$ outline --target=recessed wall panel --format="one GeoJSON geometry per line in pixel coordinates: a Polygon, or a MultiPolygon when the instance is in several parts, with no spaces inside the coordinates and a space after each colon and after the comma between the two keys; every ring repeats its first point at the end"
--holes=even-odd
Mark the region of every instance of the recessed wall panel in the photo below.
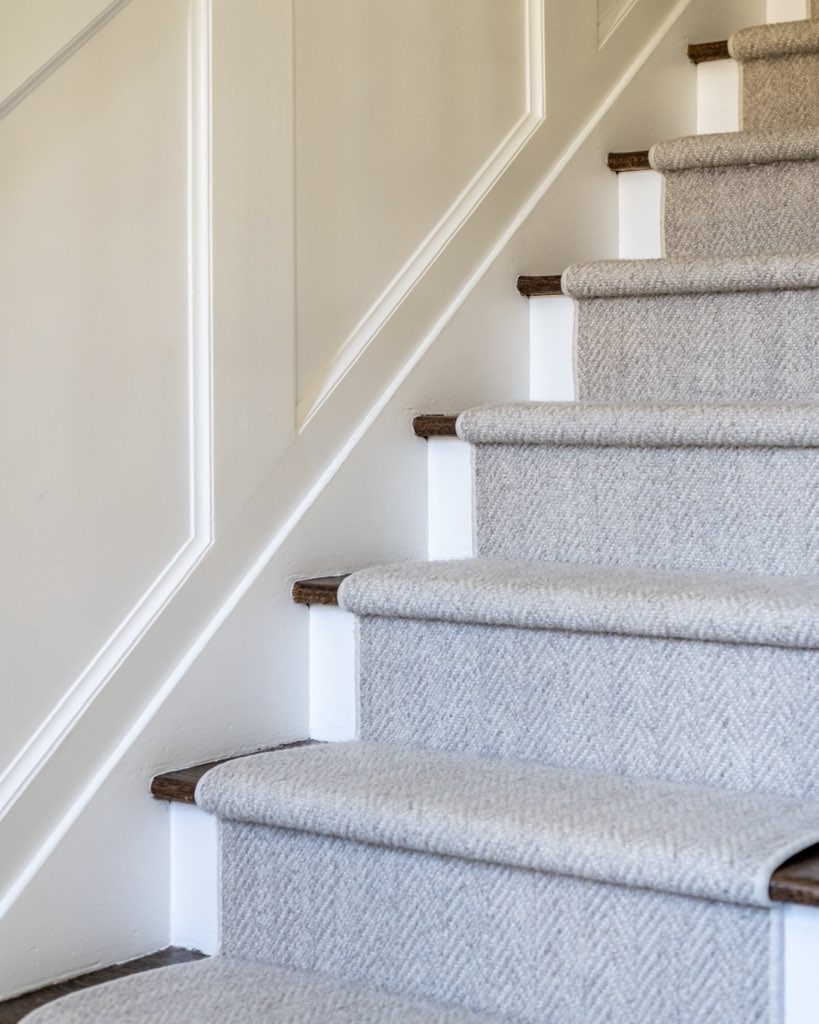
{"type": "Polygon", "coordinates": [[[0,692],[0,773],[8,765],[111,640],[187,542],[191,527],[187,282],[187,3],[182,0],[139,0],[128,5],[92,39],[0,121],[0,463],[3,494],[0,517],[3,586],[0,590],[0,648],[3,652],[3,686],[0,692]]]}
{"type": "Polygon", "coordinates": [[[295,7],[297,306],[298,385],[300,397],[318,390],[346,341],[491,159],[528,111],[528,4],[521,0],[416,0],[408,4],[386,4],[378,0],[299,0],[295,7]]]}

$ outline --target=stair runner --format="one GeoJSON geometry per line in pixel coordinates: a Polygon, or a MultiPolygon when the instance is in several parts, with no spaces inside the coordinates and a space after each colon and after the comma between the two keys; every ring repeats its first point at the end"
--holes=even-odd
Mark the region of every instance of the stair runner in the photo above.
{"type": "Polygon", "coordinates": [[[526,1024],[781,1024],[782,912],[767,898],[770,875],[787,857],[819,840],[819,701],[819,495],[817,349],[819,333],[819,231],[815,201],[819,160],[819,23],[808,21],[740,31],[729,46],[743,65],[744,132],[663,143],[652,150],[652,164],[666,175],[666,259],[598,263],[569,269],[562,286],[577,301],[578,404],[527,404],[469,410],[458,419],[458,433],[474,446],[476,559],[388,566],[353,574],[342,584],[338,601],[359,617],[360,741],[304,747],[233,761],[211,770],[198,784],[197,801],[221,819],[222,952],[213,959],[129,978],[52,1003],[26,1019],[35,1022],[276,1022],[465,1024],[505,1020],[526,1024]]]}

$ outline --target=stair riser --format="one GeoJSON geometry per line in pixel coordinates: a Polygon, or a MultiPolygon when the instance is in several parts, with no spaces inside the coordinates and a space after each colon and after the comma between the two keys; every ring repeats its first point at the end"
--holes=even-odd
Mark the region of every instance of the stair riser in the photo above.
{"type": "Polygon", "coordinates": [[[781,130],[819,124],[819,54],[802,54],[776,59],[755,60],[743,63],[741,73],[742,88],[741,109],[741,123],[744,130],[781,130]]]}
{"type": "Polygon", "coordinates": [[[728,448],[621,448],[499,444],[475,446],[476,551],[482,557],[710,571],[715,570],[780,574],[798,574],[819,571],[819,453],[816,449],[728,448]]]}
{"type": "Polygon", "coordinates": [[[578,399],[588,401],[620,402],[639,401],[718,402],[816,400],[819,394],[819,290],[811,290],[610,298],[579,300],[576,318],[578,399]]]}
{"type": "Polygon", "coordinates": [[[379,989],[430,997],[469,1008],[507,1015],[521,1024],[585,1024],[594,1019],[615,1024],[714,1024],[769,1024],[768,1008],[777,995],[769,978],[768,960],[778,921],[777,912],[738,907],[399,850],[394,851],[335,839],[231,823],[224,827],[224,952],[360,980],[379,989]],[[748,980],[748,990],[737,992],[728,981],[737,962],[748,980]]]}
{"type": "Polygon", "coordinates": [[[668,256],[705,257],[723,255],[771,254],[814,251],[817,245],[816,197],[819,192],[819,160],[717,168],[699,168],[665,173],[665,210],[664,221],[665,251],[668,256]]]}
{"type": "Polygon", "coordinates": [[[367,740],[543,761],[577,768],[813,798],[819,797],[819,767],[803,753],[819,746],[819,711],[815,698],[819,653],[770,647],[375,618],[364,618],[359,623],[360,735],[367,740]]]}

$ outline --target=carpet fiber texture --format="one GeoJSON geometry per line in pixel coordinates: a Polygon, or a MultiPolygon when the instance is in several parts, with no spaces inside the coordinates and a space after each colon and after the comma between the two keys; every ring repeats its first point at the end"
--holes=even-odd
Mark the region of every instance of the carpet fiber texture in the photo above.
{"type": "Polygon", "coordinates": [[[379,742],[475,752],[498,757],[523,758],[586,769],[819,799],[819,760],[809,753],[819,748],[819,703],[816,699],[819,653],[778,647],[512,627],[490,628],[477,624],[366,617],[359,620],[360,735],[379,742]]]}
{"type": "Polygon", "coordinates": [[[691,137],[657,144],[650,151],[651,166],[664,174],[664,240],[667,257],[705,257],[735,253],[774,254],[811,251],[816,243],[813,206],[819,185],[819,133],[814,129],[801,129],[788,132],[742,132],[691,137]]]}
{"type": "Polygon", "coordinates": [[[346,839],[383,848],[385,867],[393,848],[646,889],[748,905],[769,906],[768,885],[771,873],[790,856],[819,841],[819,802],[685,785],[511,761],[358,742],[274,752],[228,762],[210,771],[197,786],[197,803],[220,818],[346,839]]]}
{"type": "Polygon", "coordinates": [[[815,575],[794,578],[712,573],[688,573],[556,563],[508,562],[493,558],[401,564],[364,570],[345,579],[339,591],[339,604],[358,615],[430,620],[612,634],[626,634],[815,649],[819,646],[819,581],[815,575]]]}
{"type": "Polygon", "coordinates": [[[195,963],[169,967],[112,982],[53,1002],[25,1018],[32,1024],[112,1024],[276,1024],[456,1024],[504,1024],[500,1020],[426,1002],[421,1002],[368,990],[324,976],[300,972],[253,961],[216,957],[195,963]]]}
{"type": "Polygon", "coordinates": [[[729,52],[742,65],[742,123],[746,130],[780,129],[790,127],[815,126],[819,121],[819,24],[812,19],[744,29],[729,38],[729,52]]]}
{"type": "Polygon", "coordinates": [[[222,823],[224,953],[243,958],[260,958],[306,970],[321,971],[370,986],[504,1016],[522,1024],[583,1024],[598,1020],[634,1024],[635,1020],[681,1024],[770,1024],[781,998],[779,977],[769,966],[781,953],[781,912],[592,882],[501,865],[396,849],[250,824],[222,823]]]}

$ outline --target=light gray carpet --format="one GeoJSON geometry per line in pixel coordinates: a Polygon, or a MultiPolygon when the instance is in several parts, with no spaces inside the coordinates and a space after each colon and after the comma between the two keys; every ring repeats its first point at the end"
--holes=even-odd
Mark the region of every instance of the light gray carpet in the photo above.
{"type": "Polygon", "coordinates": [[[770,966],[781,953],[781,911],[697,899],[510,868],[487,861],[468,861],[403,850],[386,851],[378,846],[255,825],[222,823],[224,944],[226,955],[262,958],[307,970],[317,970],[370,985],[508,1017],[520,1024],[588,1024],[591,1020],[617,1024],[771,1024],[781,1000],[779,976],[770,966]]]}
{"type": "Polygon", "coordinates": [[[816,400],[819,396],[819,255],[738,256],[717,258],[607,261],[570,267],[563,275],[563,290],[576,300],[576,367],[578,399],[597,402],[716,402],[816,400]]]}
{"type": "Polygon", "coordinates": [[[672,448],[682,447],[787,448],[815,449],[819,447],[819,402],[687,404],[663,403],[554,403],[522,402],[503,406],[476,407],[458,416],[456,427],[459,438],[476,445],[496,444],[582,445],[621,448],[637,447],[672,448]]]}
{"type": "Polygon", "coordinates": [[[504,1024],[498,1020],[456,1009],[367,990],[320,974],[309,974],[258,962],[217,957],[197,962],[163,968],[107,983],[53,1002],[25,1018],[31,1024],[183,1024],[504,1024]]]}
{"type": "Polygon", "coordinates": [[[819,186],[819,133],[814,129],[801,129],[788,132],[745,132],[689,137],[655,145],[649,153],[652,166],[664,174],[664,235],[666,256],[704,257],[717,255],[807,252],[814,250],[819,242],[815,199],[819,186]]]}
{"type": "Polygon", "coordinates": [[[816,291],[786,291],[652,296],[635,299],[623,298],[588,299],[576,304],[576,371],[578,399],[596,402],[695,402],[819,400],[819,309],[816,291]]]}
{"type": "Polygon", "coordinates": [[[819,571],[819,405],[670,405],[527,403],[471,410],[458,418],[458,435],[474,444],[474,498],[476,554],[488,557],[665,569],[714,570],[795,575],[819,571]]]}
{"type": "Polygon", "coordinates": [[[489,628],[480,624],[365,617],[359,621],[360,736],[381,742],[475,752],[607,772],[819,798],[819,699],[819,653],[777,647],[511,627],[489,628]]]}
{"type": "Polygon", "coordinates": [[[740,904],[769,906],[768,885],[772,872],[790,856],[819,841],[819,803],[760,793],[746,793],[438,751],[406,749],[366,741],[266,753],[221,764],[205,775],[197,787],[197,803],[223,819],[363,842],[381,848],[386,872],[393,849],[410,850],[467,861],[480,861],[583,879],[740,904]]]}
{"type": "MultiPolygon", "coordinates": [[[[663,296],[690,296],[698,298],[703,294],[718,295],[722,293],[758,295],[779,291],[816,291],[819,287],[819,255],[810,252],[759,257],[746,255],[714,258],[673,258],[638,260],[609,260],[570,266],[562,276],[563,292],[576,300],[606,298],[636,299],[663,296]]],[[[707,321],[700,329],[705,332],[708,328],[707,321]]]]}
{"type": "Polygon", "coordinates": [[[732,56],[741,63],[742,85],[742,125],[747,130],[778,129],[815,125],[819,122],[819,24],[811,19],[742,30],[729,38],[729,49],[732,56]]]}
{"type": "Polygon", "coordinates": [[[799,575],[819,571],[819,466],[815,449],[682,448],[513,445],[481,445],[475,453],[474,501],[476,554],[491,558],[594,563],[611,567],[799,575]]]}
{"type": "Polygon", "coordinates": [[[614,570],[595,564],[508,562],[491,558],[387,565],[355,573],[344,580],[339,591],[339,604],[357,615],[473,623],[488,625],[693,639],[813,649],[819,647],[819,579],[815,575],[793,578],[730,574],[643,570],[630,567],[614,570]]]}

